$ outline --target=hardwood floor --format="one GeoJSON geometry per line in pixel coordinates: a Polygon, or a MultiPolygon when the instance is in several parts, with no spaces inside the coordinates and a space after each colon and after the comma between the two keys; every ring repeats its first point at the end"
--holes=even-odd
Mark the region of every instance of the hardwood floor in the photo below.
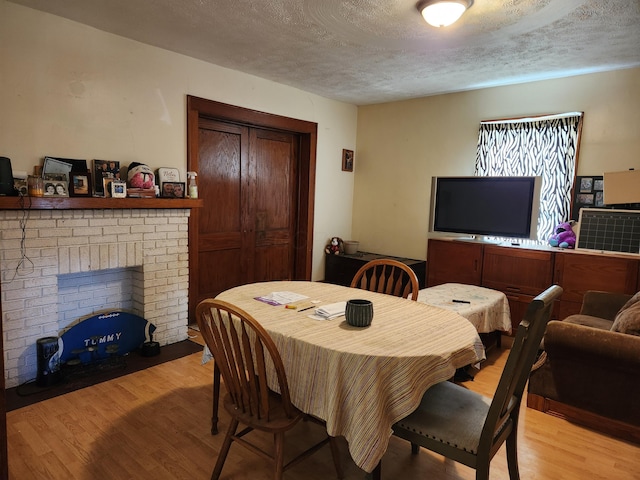
{"type": "MultiPolygon", "coordinates": [[[[209,479],[223,435],[210,436],[211,388],[212,364],[201,365],[201,355],[198,353],[7,413],[9,478],[20,480],[65,479],[168,479],[209,479]]],[[[640,480],[640,446],[611,438],[523,406],[519,435],[519,464],[522,479],[575,480],[640,480]]],[[[411,479],[465,480],[476,478],[473,470],[423,450],[416,456],[411,454],[408,442],[392,437],[382,464],[383,479],[411,479]]],[[[263,460],[233,445],[221,478],[261,480],[271,478],[270,468],[263,460]]],[[[285,478],[311,480],[336,478],[328,447],[323,449],[285,474],[285,478]]],[[[474,381],[465,383],[472,390],[491,396],[509,350],[494,349],[474,381]]],[[[323,434],[318,426],[303,422],[289,439],[288,448],[294,449],[323,434]]],[[[365,475],[350,459],[346,442],[340,438],[341,456],[346,479],[364,479],[365,475]]],[[[491,480],[508,479],[504,447],[492,461],[491,480]]],[[[228,426],[228,419],[221,409],[221,430],[228,426]]],[[[270,438],[265,438],[265,445],[271,445],[270,438]]]]}

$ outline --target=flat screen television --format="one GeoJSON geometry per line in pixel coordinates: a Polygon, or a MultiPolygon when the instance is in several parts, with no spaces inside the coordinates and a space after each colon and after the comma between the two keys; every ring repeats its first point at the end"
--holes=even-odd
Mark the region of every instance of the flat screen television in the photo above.
{"type": "Polygon", "coordinates": [[[519,238],[536,239],[540,197],[541,177],[477,177],[433,177],[431,211],[431,231],[493,237],[519,238]]]}

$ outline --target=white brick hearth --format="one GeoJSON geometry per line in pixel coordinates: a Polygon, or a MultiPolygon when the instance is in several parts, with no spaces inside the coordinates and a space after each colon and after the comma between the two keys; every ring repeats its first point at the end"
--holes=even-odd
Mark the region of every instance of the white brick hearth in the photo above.
{"type": "Polygon", "coordinates": [[[79,318],[111,309],[116,305],[143,317],[156,326],[153,339],[163,345],[185,340],[187,336],[188,312],[188,227],[189,209],[90,209],[86,210],[0,210],[0,271],[2,283],[2,301],[6,387],[11,388],[36,377],[36,339],[48,336],[59,336],[62,330],[79,318]],[[122,299],[113,295],[121,295],[122,284],[130,297],[122,299]],[[82,286],[83,279],[91,283],[101,282],[105,282],[98,288],[91,284],[82,286]],[[70,286],[77,289],[77,295],[68,292],[70,286]],[[63,286],[59,287],[59,276],[64,276],[63,286]],[[118,272],[124,280],[114,279],[118,272]],[[74,277],[66,274],[82,274],[74,277]]]}

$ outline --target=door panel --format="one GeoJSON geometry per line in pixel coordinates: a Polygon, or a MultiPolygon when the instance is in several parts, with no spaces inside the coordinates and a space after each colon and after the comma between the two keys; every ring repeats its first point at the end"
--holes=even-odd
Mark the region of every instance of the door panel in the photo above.
{"type": "Polygon", "coordinates": [[[294,259],[296,204],[297,193],[296,182],[296,171],[297,145],[295,136],[290,134],[256,129],[251,130],[250,150],[256,173],[255,190],[255,239],[254,280],[291,280],[294,274],[294,259]]]}
{"type": "Polygon", "coordinates": [[[243,176],[248,169],[248,128],[214,121],[201,120],[199,131],[199,195],[206,207],[194,211],[198,233],[197,238],[198,271],[195,277],[197,284],[192,286],[192,295],[197,291],[196,303],[205,298],[213,297],[222,291],[245,282],[247,277],[248,263],[243,257],[246,241],[243,221],[243,209],[245,190],[242,186],[243,176]]]}
{"type": "Polygon", "coordinates": [[[199,268],[196,277],[199,286],[202,299],[215,296],[220,292],[215,290],[223,291],[243,283],[239,267],[241,254],[239,249],[229,250],[206,252],[199,253],[199,262],[203,265],[215,265],[215,268],[199,268]]]}

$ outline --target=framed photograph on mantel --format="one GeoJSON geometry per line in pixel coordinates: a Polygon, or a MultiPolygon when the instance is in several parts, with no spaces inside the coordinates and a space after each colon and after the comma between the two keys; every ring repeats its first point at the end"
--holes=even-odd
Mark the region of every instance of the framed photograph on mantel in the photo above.
{"type": "Polygon", "coordinates": [[[185,182],[168,182],[164,181],[162,185],[161,196],[165,198],[185,198],[185,182]]]}
{"type": "Polygon", "coordinates": [[[343,149],[342,158],[342,171],[354,172],[353,171],[354,158],[354,154],[353,150],[343,149]]]}
{"type": "Polygon", "coordinates": [[[105,160],[93,159],[94,167],[93,171],[94,183],[94,192],[95,196],[102,196],[106,197],[110,196],[110,190],[105,190],[105,179],[120,180],[120,166],[119,161],[105,160]]]}
{"type": "Polygon", "coordinates": [[[77,172],[76,173],[72,172],[70,175],[69,188],[69,196],[76,197],[91,196],[92,190],[91,174],[88,172],[83,173],[77,172]]]}
{"type": "Polygon", "coordinates": [[[69,197],[68,186],[68,176],[63,173],[50,173],[48,174],[43,174],[44,186],[44,197],[69,197]]]}

